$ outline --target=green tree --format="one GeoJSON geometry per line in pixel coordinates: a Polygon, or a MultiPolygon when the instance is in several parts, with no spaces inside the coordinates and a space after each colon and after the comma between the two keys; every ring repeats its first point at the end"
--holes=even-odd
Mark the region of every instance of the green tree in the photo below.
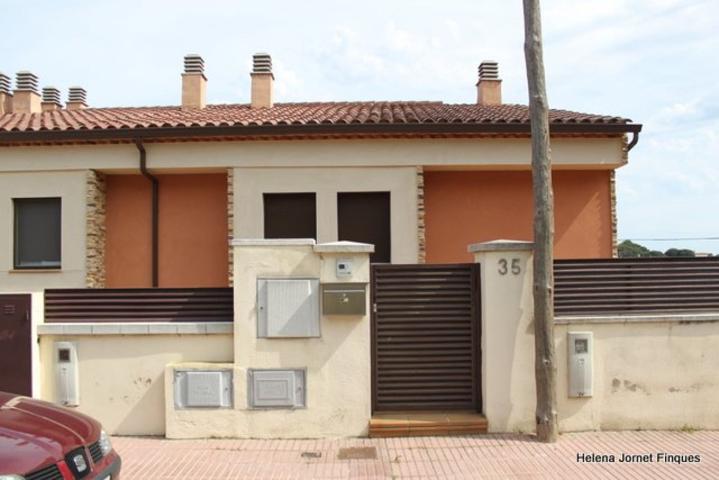
{"type": "Polygon", "coordinates": [[[664,255],[670,257],[694,257],[696,253],[692,250],[688,249],[671,248],[666,251],[664,255]]]}
{"type": "Polygon", "coordinates": [[[632,240],[623,240],[618,246],[618,256],[621,258],[644,257],[695,257],[695,251],[688,249],[670,248],[664,252],[655,250],[651,250],[644,246],[631,241],[632,240]]]}
{"type": "Polygon", "coordinates": [[[629,240],[625,240],[618,245],[618,256],[622,258],[635,257],[663,256],[662,252],[655,251],[651,251],[647,248],[639,244],[633,242],[629,240]]]}

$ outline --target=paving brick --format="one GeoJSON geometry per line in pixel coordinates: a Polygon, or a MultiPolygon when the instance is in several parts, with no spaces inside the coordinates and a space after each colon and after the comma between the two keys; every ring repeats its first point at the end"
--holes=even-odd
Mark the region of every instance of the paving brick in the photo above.
{"type": "Polygon", "coordinates": [[[199,479],[203,480],[250,479],[387,479],[400,478],[423,479],[485,479],[606,479],[628,478],[633,479],[716,478],[719,470],[719,432],[587,432],[562,435],[558,444],[549,445],[536,442],[532,436],[515,434],[447,437],[409,437],[361,439],[292,440],[169,440],[147,437],[114,437],[113,442],[123,461],[122,480],[199,479]],[[576,463],[576,452],[605,454],[669,452],[675,454],[701,454],[701,463],[672,464],[668,463],[576,463]],[[337,459],[340,448],[376,447],[377,459],[337,459]],[[320,452],[320,458],[303,458],[301,452],[320,452]]]}

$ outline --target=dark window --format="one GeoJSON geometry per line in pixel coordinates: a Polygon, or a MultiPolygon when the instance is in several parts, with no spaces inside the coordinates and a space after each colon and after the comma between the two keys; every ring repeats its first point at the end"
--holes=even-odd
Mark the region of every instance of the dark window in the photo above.
{"type": "Polygon", "coordinates": [[[27,198],[25,199],[14,199],[14,268],[18,269],[29,268],[60,268],[61,264],[61,198],[27,198]]]}
{"type": "Polygon", "coordinates": [[[277,238],[309,238],[316,239],[316,193],[264,193],[263,197],[264,207],[264,237],[268,239],[277,238]]]}
{"type": "Polygon", "coordinates": [[[338,194],[337,198],[338,210],[338,240],[372,243],[375,247],[375,251],[370,257],[371,263],[391,263],[390,208],[390,192],[347,192],[338,194]]]}

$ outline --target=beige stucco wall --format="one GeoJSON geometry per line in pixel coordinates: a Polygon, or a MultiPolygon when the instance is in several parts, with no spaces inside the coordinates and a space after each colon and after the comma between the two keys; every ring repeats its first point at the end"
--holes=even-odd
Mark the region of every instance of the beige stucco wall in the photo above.
{"type": "Polygon", "coordinates": [[[41,398],[55,401],[55,387],[53,345],[54,341],[66,341],[75,342],[78,354],[79,370],[80,406],[78,410],[100,420],[108,433],[123,435],[163,435],[165,431],[165,406],[164,373],[167,364],[175,362],[203,361],[208,362],[231,362],[233,357],[232,335],[84,335],[80,336],[66,335],[58,336],[42,335],[40,345],[40,353],[42,361],[41,384],[41,398]]]}
{"type": "MultiPolygon", "coordinates": [[[[346,166],[361,167],[410,166],[423,165],[434,168],[451,167],[455,165],[498,168],[528,168],[530,160],[530,141],[526,138],[483,138],[479,139],[401,139],[215,142],[146,144],[149,169],[181,169],[241,167],[327,167],[346,166]]],[[[122,145],[49,146],[4,148],[0,152],[0,171],[31,171],[75,169],[124,170],[138,171],[138,153],[134,144],[122,145]]],[[[552,143],[552,160],[556,167],[612,168],[625,164],[622,138],[553,138],[552,143]]]]}
{"type": "Polygon", "coordinates": [[[719,429],[719,376],[719,314],[714,321],[685,322],[679,317],[671,321],[637,321],[602,323],[575,323],[555,326],[555,340],[558,370],[557,383],[560,427],[561,431],[656,429],[719,429]],[[593,332],[594,350],[594,395],[590,398],[568,398],[567,393],[567,332],[593,332]]]}
{"type": "MultiPolygon", "coordinates": [[[[318,242],[336,241],[336,191],[391,190],[393,262],[414,262],[418,259],[416,177],[414,168],[420,164],[429,170],[448,168],[527,169],[530,161],[530,144],[527,138],[481,138],[477,139],[382,139],[163,143],[146,145],[148,169],[157,172],[224,172],[231,167],[235,175],[235,236],[262,236],[261,188],[316,191],[318,195],[318,242]]],[[[90,169],[109,173],[138,172],[139,153],[133,144],[122,145],[27,146],[0,148],[0,288],[15,289],[83,286],[85,274],[85,217],[83,173],[90,169]],[[14,275],[10,282],[6,277],[11,249],[11,209],[7,200],[13,195],[59,195],[63,196],[63,274],[14,275]]],[[[625,163],[622,138],[554,138],[553,143],[553,163],[558,168],[614,168],[625,163]]]]}
{"type": "Polygon", "coordinates": [[[391,258],[393,263],[416,263],[418,256],[417,220],[417,176],[415,167],[379,168],[234,168],[234,226],[235,236],[241,238],[260,238],[264,237],[263,193],[302,192],[316,192],[317,242],[329,242],[355,239],[338,239],[337,192],[390,191],[391,258]]]}
{"type": "Polygon", "coordinates": [[[23,291],[57,287],[85,287],[85,253],[86,171],[67,171],[0,173],[0,291],[23,291]],[[50,271],[13,271],[14,221],[13,198],[31,198],[33,197],[61,197],[61,269],[50,271]]]}
{"type": "Polygon", "coordinates": [[[534,380],[534,339],[532,317],[532,280],[531,242],[506,243],[502,241],[476,245],[469,248],[475,254],[475,261],[481,264],[481,354],[482,362],[481,377],[483,412],[488,420],[489,432],[530,431],[534,428],[535,387],[534,380]]]}
{"type": "MultiPolygon", "coordinates": [[[[558,414],[561,431],[655,429],[719,429],[719,381],[716,373],[719,369],[719,313],[700,315],[661,314],[628,317],[558,318],[555,327],[558,414]],[[568,391],[567,332],[592,332],[594,345],[593,364],[593,397],[569,398],[568,391]]],[[[526,243],[489,242],[475,252],[475,259],[481,263],[482,281],[482,386],[484,411],[491,432],[534,432],[535,393],[531,266],[531,254],[526,243]],[[511,273],[511,260],[518,259],[519,272],[516,276],[511,273]],[[510,272],[501,276],[502,260],[510,262],[510,272]]]]}
{"type": "Polygon", "coordinates": [[[167,398],[167,437],[183,438],[216,436],[278,438],[339,437],[366,435],[371,410],[370,361],[370,316],[321,316],[320,325],[321,337],[281,339],[257,338],[256,325],[256,278],[261,277],[285,277],[319,278],[321,282],[369,282],[369,262],[367,253],[316,253],[311,245],[293,245],[235,246],[234,409],[199,409],[173,410],[171,404],[171,398],[167,398]],[[295,409],[249,409],[247,397],[247,370],[251,368],[277,368],[306,369],[306,407],[295,409]],[[354,264],[353,277],[339,280],[334,276],[335,261],[337,257],[352,260],[354,264]]]}

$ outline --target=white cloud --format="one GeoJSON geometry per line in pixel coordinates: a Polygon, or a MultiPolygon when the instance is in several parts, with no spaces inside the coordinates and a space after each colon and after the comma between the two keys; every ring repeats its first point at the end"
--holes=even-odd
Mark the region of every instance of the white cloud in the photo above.
{"type": "MultiPolygon", "coordinates": [[[[521,2],[498,2],[490,0],[456,0],[452,2],[393,0],[291,2],[274,0],[259,2],[170,0],[110,2],[83,0],[23,2],[8,0],[3,4],[4,16],[18,20],[4,25],[4,38],[21,40],[0,44],[0,70],[10,74],[25,68],[39,73],[42,85],[82,84],[88,88],[90,102],[95,106],[174,104],[179,100],[182,54],[200,52],[207,62],[209,101],[247,102],[251,53],[268,50],[274,57],[277,101],[377,99],[429,99],[456,102],[474,102],[477,64],[485,58],[499,60],[506,102],[527,102],[521,2]]],[[[716,87],[719,65],[715,59],[719,46],[719,2],[711,0],[555,0],[543,2],[544,35],[550,105],[560,108],[627,116],[645,125],[638,146],[630,153],[630,163],[618,173],[620,236],[678,236],[697,233],[719,235],[719,188],[719,91],[716,87]]]]}

